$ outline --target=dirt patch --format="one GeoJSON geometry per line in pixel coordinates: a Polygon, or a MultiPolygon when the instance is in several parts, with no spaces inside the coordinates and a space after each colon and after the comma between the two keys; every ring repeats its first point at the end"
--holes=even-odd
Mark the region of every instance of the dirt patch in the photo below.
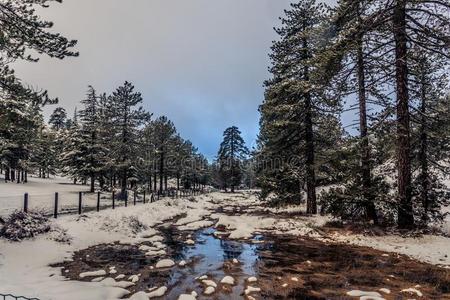
{"type": "Polygon", "coordinates": [[[351,297],[345,297],[346,293],[351,290],[379,291],[380,287],[390,289],[390,294],[382,294],[385,299],[417,298],[417,295],[401,292],[401,290],[416,287],[424,294],[423,299],[450,299],[450,270],[415,261],[405,256],[380,251],[369,248],[340,244],[328,244],[308,238],[295,238],[288,236],[277,236],[271,238],[275,241],[270,248],[260,253],[261,262],[258,269],[261,280],[262,296],[267,299],[356,299],[351,297]]]}

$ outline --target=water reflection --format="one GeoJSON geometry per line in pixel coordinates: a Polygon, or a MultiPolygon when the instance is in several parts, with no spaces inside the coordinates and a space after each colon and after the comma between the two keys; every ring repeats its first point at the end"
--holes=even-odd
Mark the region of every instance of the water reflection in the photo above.
{"type": "Polygon", "coordinates": [[[175,255],[189,261],[194,261],[185,268],[177,269],[168,283],[168,286],[173,288],[167,296],[167,299],[176,299],[179,294],[193,291],[194,289],[200,296],[203,290],[201,284],[194,278],[207,274],[209,278],[218,283],[224,276],[229,275],[233,276],[237,283],[230,294],[217,293],[214,298],[221,299],[229,299],[238,298],[243,291],[244,281],[247,277],[256,275],[256,265],[259,259],[258,253],[263,244],[253,244],[239,241],[225,240],[217,238],[212,234],[216,231],[212,228],[197,231],[194,235],[196,241],[196,245],[181,248],[181,253],[175,255]],[[233,266],[230,268],[223,268],[225,262],[233,266]],[[231,260],[235,258],[240,262],[232,265],[231,260]]]}

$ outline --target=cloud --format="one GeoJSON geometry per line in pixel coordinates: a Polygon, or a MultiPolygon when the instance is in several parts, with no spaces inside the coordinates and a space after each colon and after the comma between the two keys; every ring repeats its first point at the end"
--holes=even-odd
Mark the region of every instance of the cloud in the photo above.
{"type": "MultiPolygon", "coordinates": [[[[257,109],[263,98],[263,81],[269,77],[267,70],[269,63],[268,54],[272,39],[277,39],[272,27],[278,26],[278,18],[289,5],[290,0],[130,0],[66,0],[61,4],[52,4],[50,8],[39,10],[42,16],[55,22],[54,30],[79,41],[80,57],[59,61],[44,57],[37,63],[17,63],[15,67],[19,76],[27,83],[49,90],[50,95],[59,97],[61,105],[71,112],[84,96],[88,85],[92,85],[100,92],[111,92],[126,80],[131,81],[143,95],[145,108],[157,115],[167,115],[176,125],[183,137],[189,139],[210,159],[216,154],[224,129],[234,124],[240,128],[248,144],[252,145],[257,134],[259,115],[257,109]]],[[[46,113],[52,110],[56,107],[48,107],[46,113]]]]}

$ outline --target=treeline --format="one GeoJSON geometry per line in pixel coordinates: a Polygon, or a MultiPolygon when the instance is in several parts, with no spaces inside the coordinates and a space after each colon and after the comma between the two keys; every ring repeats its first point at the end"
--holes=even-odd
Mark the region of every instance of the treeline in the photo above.
{"type": "Polygon", "coordinates": [[[307,212],[314,214],[320,209],[346,220],[369,220],[376,224],[396,222],[400,228],[411,228],[416,225],[427,225],[430,221],[444,218],[441,207],[449,203],[448,191],[441,182],[449,172],[450,122],[450,103],[447,74],[449,61],[450,21],[448,13],[450,6],[448,1],[419,0],[369,1],[341,0],[334,9],[313,0],[303,0],[292,5],[281,20],[283,25],[275,30],[280,38],[274,42],[270,53],[272,78],[266,82],[265,100],[260,107],[261,114],[259,144],[257,155],[258,177],[264,197],[272,195],[280,202],[299,203],[306,193],[307,212]],[[350,136],[340,122],[342,112],[358,111],[357,127],[360,136],[350,136]],[[317,187],[334,185],[317,197],[317,187]]]}
{"type": "Polygon", "coordinates": [[[89,87],[85,99],[81,101],[82,109],[75,112],[73,118],[67,118],[65,108],[57,107],[49,118],[49,125],[44,124],[41,114],[35,111],[23,118],[27,119],[34,118],[37,122],[23,124],[12,118],[9,126],[12,130],[11,141],[20,147],[10,148],[8,155],[2,156],[2,165],[5,170],[5,180],[12,180],[15,172],[35,172],[41,177],[58,174],[73,178],[74,182],[89,183],[91,192],[95,190],[97,184],[101,189],[106,190],[119,186],[123,196],[128,189],[140,187],[152,191],[167,191],[169,178],[176,179],[171,188],[197,188],[208,183],[209,166],[205,157],[199,153],[190,141],[184,139],[178,134],[173,122],[163,115],[155,119],[140,106],[143,100],[140,93],[134,91],[134,86],[126,81],[123,86],[118,87],[111,95],[98,94],[93,87],[89,87]],[[28,134],[24,139],[22,132],[28,134]]]}

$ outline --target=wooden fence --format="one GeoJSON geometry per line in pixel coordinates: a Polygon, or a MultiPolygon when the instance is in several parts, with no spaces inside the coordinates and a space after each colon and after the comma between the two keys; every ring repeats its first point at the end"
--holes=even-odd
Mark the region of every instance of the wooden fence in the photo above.
{"type": "MultiPolygon", "coordinates": [[[[174,190],[176,189],[159,192],[153,193],[154,192],[147,193],[144,191],[140,193],[133,191],[131,197],[129,192],[127,191],[124,196],[117,196],[114,190],[110,193],[96,192],[96,206],[84,206],[83,203],[84,195],[88,195],[92,196],[92,193],[86,192],[78,192],[78,204],[76,209],[65,211],[65,214],[70,213],[76,213],[81,214],[84,212],[95,211],[99,212],[101,210],[110,208],[114,209],[119,206],[137,205],[139,203],[145,204],[154,202],[167,197],[175,199],[178,198],[188,197],[203,194],[208,191],[197,189],[186,189],[174,190]],[[103,206],[101,199],[106,200],[105,195],[109,196],[109,204],[103,206]]],[[[62,200],[59,193],[55,191],[54,196],[54,200],[52,210],[53,213],[49,213],[49,215],[53,215],[54,218],[58,218],[61,213],[60,204],[62,200]]],[[[28,213],[31,199],[30,194],[25,193],[23,197],[23,211],[28,213]]]]}

